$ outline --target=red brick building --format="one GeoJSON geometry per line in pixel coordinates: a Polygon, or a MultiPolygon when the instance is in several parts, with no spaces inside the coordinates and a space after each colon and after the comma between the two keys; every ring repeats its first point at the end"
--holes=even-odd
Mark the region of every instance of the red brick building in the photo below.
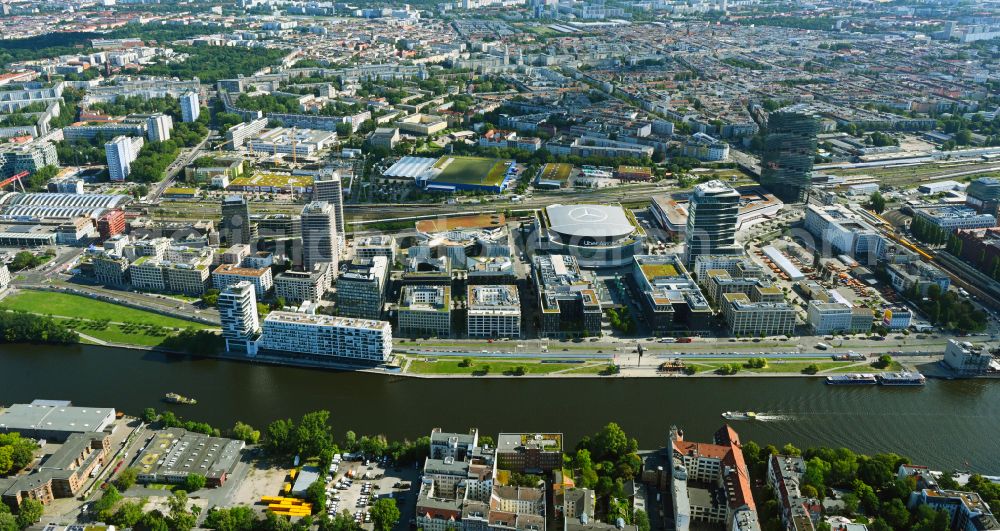
{"type": "Polygon", "coordinates": [[[124,233],[126,226],[126,222],[124,212],[120,210],[111,210],[98,219],[97,226],[102,241],[106,240],[115,235],[124,233]]]}

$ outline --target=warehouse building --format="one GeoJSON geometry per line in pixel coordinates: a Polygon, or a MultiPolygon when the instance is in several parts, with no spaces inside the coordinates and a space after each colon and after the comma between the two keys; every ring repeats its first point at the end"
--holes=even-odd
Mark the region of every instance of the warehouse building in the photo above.
{"type": "Polygon", "coordinates": [[[206,486],[215,487],[222,486],[240,459],[241,453],[245,445],[244,441],[217,437],[192,432],[179,428],[170,428],[165,430],[156,431],[148,440],[144,448],[136,457],[132,464],[140,470],[136,481],[143,483],[183,483],[189,475],[196,474],[206,477],[206,486]]]}
{"type": "Polygon", "coordinates": [[[76,407],[66,401],[56,401],[36,400],[29,404],[14,404],[0,412],[0,433],[17,432],[26,437],[64,442],[72,433],[103,432],[114,422],[116,411],[112,408],[76,407]]]}

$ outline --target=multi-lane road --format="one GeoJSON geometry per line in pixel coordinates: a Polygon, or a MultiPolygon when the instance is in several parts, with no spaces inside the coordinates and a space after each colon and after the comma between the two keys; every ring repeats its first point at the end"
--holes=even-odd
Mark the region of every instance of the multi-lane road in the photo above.
{"type": "Polygon", "coordinates": [[[173,186],[177,176],[183,169],[194,161],[200,154],[209,139],[218,133],[212,130],[199,144],[191,148],[184,148],[177,157],[165,170],[165,178],[152,189],[147,195],[145,199],[148,202],[155,202],[159,200],[165,190],[173,186]]]}

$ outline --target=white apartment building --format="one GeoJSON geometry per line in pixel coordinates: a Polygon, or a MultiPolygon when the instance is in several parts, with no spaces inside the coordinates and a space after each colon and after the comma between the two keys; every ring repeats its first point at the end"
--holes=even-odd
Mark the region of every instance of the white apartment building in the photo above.
{"type": "Polygon", "coordinates": [[[172,240],[168,238],[154,238],[146,240],[140,240],[124,248],[124,255],[129,259],[134,261],[141,257],[151,257],[157,259],[161,259],[165,256],[167,249],[171,244],[172,240]]]}
{"type": "Polygon", "coordinates": [[[0,290],[4,290],[10,285],[12,278],[9,270],[6,264],[0,264],[0,290]]]}
{"type": "Polygon", "coordinates": [[[147,117],[147,137],[150,142],[162,142],[170,139],[170,135],[173,125],[173,120],[171,116],[164,114],[155,114],[147,117]]]}
{"type": "Polygon", "coordinates": [[[200,117],[200,103],[198,94],[192,91],[185,94],[180,97],[180,103],[182,118],[182,122],[194,122],[200,117]]]}
{"type": "Polygon", "coordinates": [[[195,296],[200,296],[204,294],[209,283],[210,274],[209,259],[197,260],[186,263],[175,263],[163,262],[167,284],[167,289],[172,292],[195,296]]]}
{"type": "Polygon", "coordinates": [[[326,202],[334,205],[337,226],[338,242],[338,252],[343,254],[345,243],[344,241],[346,230],[343,206],[343,195],[342,180],[340,175],[336,170],[328,169],[324,169],[318,175],[314,177],[313,188],[313,200],[326,202]]]}
{"type": "Polygon", "coordinates": [[[502,512],[520,514],[530,514],[542,516],[545,514],[545,493],[543,489],[511,486],[494,486],[491,498],[491,507],[502,512]]]}
{"type": "Polygon", "coordinates": [[[265,117],[253,121],[238,124],[229,128],[226,133],[227,145],[227,149],[237,149],[243,147],[248,139],[258,134],[266,128],[268,121],[265,117]]]}
{"type": "Polygon", "coordinates": [[[111,141],[105,144],[106,158],[108,168],[111,181],[121,182],[126,180],[130,172],[131,164],[137,157],[144,143],[142,137],[136,137],[118,136],[111,141]]]}
{"type": "Polygon", "coordinates": [[[265,317],[262,330],[261,348],[270,350],[303,354],[351,362],[378,363],[386,361],[390,358],[392,347],[392,331],[388,322],[282,311],[273,311],[265,317]]]}
{"type": "Polygon", "coordinates": [[[473,285],[467,287],[467,334],[471,337],[499,338],[504,337],[520,337],[521,329],[521,307],[516,287],[511,285],[473,285]]]}
{"type": "Polygon", "coordinates": [[[256,304],[255,288],[250,282],[242,281],[225,288],[220,294],[218,300],[218,309],[227,351],[245,351],[252,354],[255,350],[251,345],[251,340],[258,332],[260,327],[256,304]]]}
{"type": "Polygon", "coordinates": [[[166,291],[166,277],[160,260],[152,257],[141,257],[133,263],[129,269],[132,286],[137,290],[142,291],[166,291]]]}

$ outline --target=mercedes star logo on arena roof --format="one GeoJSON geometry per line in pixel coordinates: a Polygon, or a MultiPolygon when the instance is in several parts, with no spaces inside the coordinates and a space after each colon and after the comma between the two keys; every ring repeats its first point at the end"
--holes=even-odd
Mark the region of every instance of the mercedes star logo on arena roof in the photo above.
{"type": "Polygon", "coordinates": [[[595,223],[603,221],[607,219],[607,214],[599,209],[594,209],[586,206],[577,208],[570,211],[569,216],[572,219],[579,222],[584,222],[595,223]]]}

